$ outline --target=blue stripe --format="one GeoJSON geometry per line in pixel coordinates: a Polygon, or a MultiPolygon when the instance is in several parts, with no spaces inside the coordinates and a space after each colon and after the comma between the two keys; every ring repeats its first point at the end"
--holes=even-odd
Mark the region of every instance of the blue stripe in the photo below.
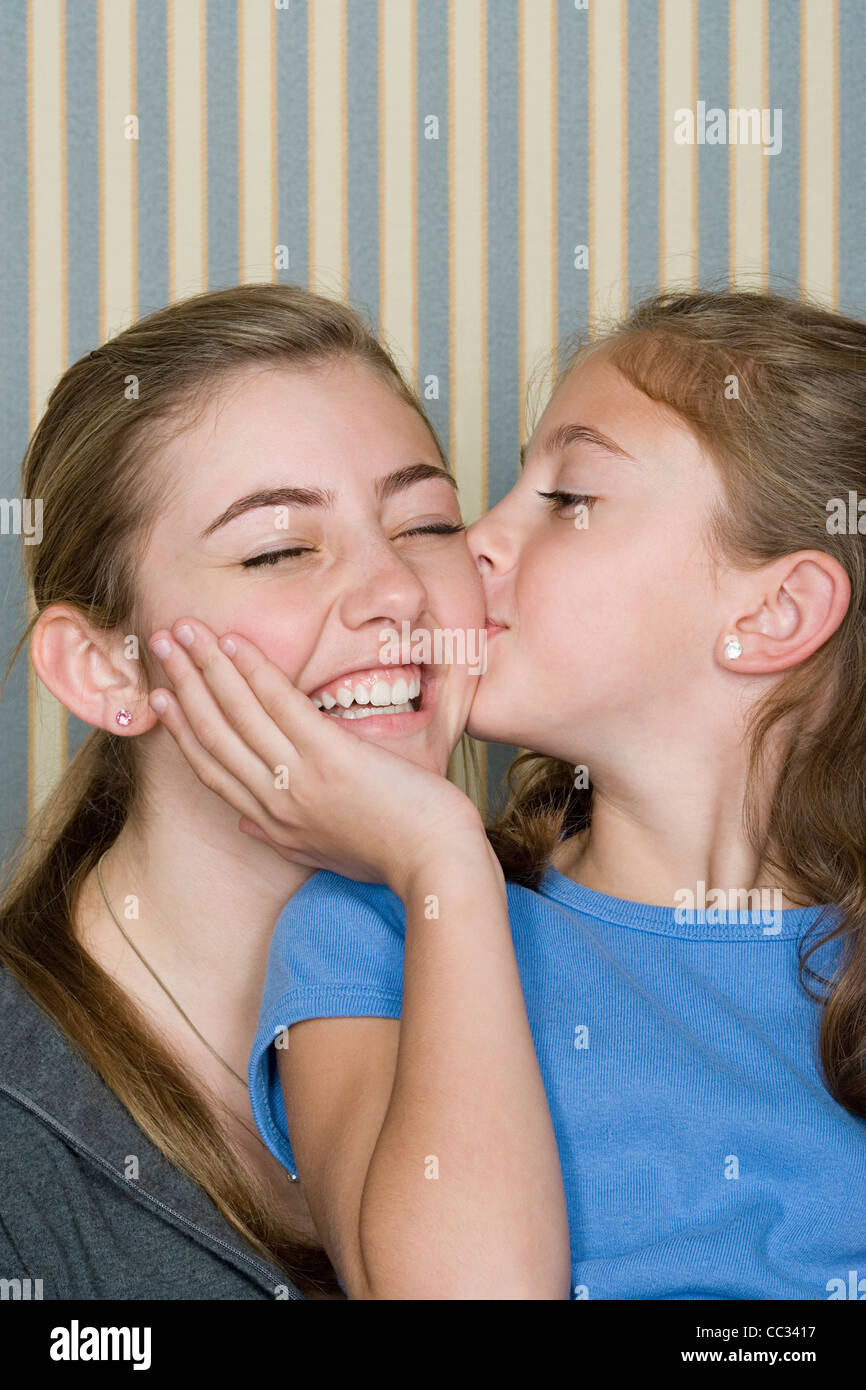
{"type": "Polygon", "coordinates": [[[208,246],[207,287],[213,289],[237,284],[239,277],[238,235],[239,229],[238,156],[237,6],[234,0],[208,0],[206,20],[207,64],[207,224],[208,246]]]}
{"type": "Polygon", "coordinates": [[[448,0],[430,0],[417,8],[417,187],[418,385],[426,409],[447,452],[450,423],[449,262],[449,145],[453,133],[449,130],[448,17],[448,0]],[[427,138],[435,133],[438,122],[438,138],[427,138]]]}
{"type": "Polygon", "coordinates": [[[97,124],[96,0],[75,0],[75,4],[67,6],[66,39],[66,112],[67,188],[68,355],[70,363],[99,344],[99,181],[98,146],[94,136],[97,124]]]}
{"type": "MultiPolygon", "coordinates": [[[[168,118],[166,0],[149,0],[136,6],[136,96],[140,125],[138,152],[138,284],[139,314],[143,315],[167,304],[169,292],[168,269],[169,224],[168,217],[168,118]]],[[[177,54],[177,61],[183,63],[183,54],[177,54]]]]}
{"type": "Polygon", "coordinates": [[[769,157],[768,218],[770,288],[788,295],[799,295],[800,230],[800,53],[799,10],[784,0],[769,0],[769,97],[771,109],[780,108],[782,112],[782,146],[779,154],[769,157]]]}
{"type": "Polygon", "coordinates": [[[349,297],[357,307],[364,309],[378,330],[379,320],[379,259],[378,0],[354,0],[347,7],[347,89],[349,297]]]}
{"type": "Polygon", "coordinates": [[[309,277],[309,209],[307,84],[308,80],[307,44],[308,39],[307,0],[293,0],[289,8],[276,10],[277,52],[278,223],[278,243],[289,248],[289,268],[278,271],[278,281],[308,286],[309,277]]]}
{"type": "Polygon", "coordinates": [[[840,66],[839,116],[840,120],[839,293],[839,309],[866,318],[866,268],[863,255],[864,231],[866,224],[866,162],[864,158],[864,138],[866,134],[866,87],[863,82],[866,71],[866,11],[861,0],[840,0],[839,42],[840,66]]]}
{"type": "MultiPolygon", "coordinates": [[[[0,373],[0,428],[4,445],[0,459],[0,496],[10,499],[20,496],[20,465],[29,437],[28,294],[29,256],[27,113],[26,0],[6,0],[0,7],[0,49],[4,58],[4,74],[0,89],[0,222],[0,319],[4,327],[2,369],[0,373]]],[[[0,801],[0,856],[5,862],[26,819],[28,764],[28,654],[25,646],[10,676],[0,706],[0,763],[3,769],[3,795],[0,801]]],[[[14,646],[27,621],[25,587],[20,575],[21,537],[0,534],[0,679],[5,672],[14,646]]]]}
{"type": "Polygon", "coordinates": [[[628,264],[628,303],[630,307],[657,289],[659,257],[659,132],[658,9],[631,1],[628,10],[628,181],[627,208],[628,264]]]}
{"type": "MultiPolygon", "coordinates": [[[[727,144],[714,145],[705,143],[697,146],[698,206],[698,276],[702,288],[726,289],[730,284],[729,263],[730,249],[729,226],[730,205],[729,148],[727,144]]],[[[705,102],[705,110],[719,109],[727,113],[730,107],[729,34],[729,9],[727,0],[700,0],[698,16],[698,83],[697,100],[705,102]]]]}

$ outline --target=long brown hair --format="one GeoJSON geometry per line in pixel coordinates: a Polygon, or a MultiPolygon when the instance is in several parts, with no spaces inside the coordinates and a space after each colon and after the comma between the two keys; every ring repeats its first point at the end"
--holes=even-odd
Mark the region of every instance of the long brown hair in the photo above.
{"type": "MultiPolygon", "coordinates": [[[[844,938],[844,968],[832,983],[811,970],[806,962],[822,941],[801,946],[800,973],[805,989],[824,1004],[820,1037],[821,1059],[830,1093],[853,1114],[866,1116],[866,626],[866,537],[858,531],[836,534],[827,527],[830,499],[866,498],[866,324],[793,298],[748,292],[664,293],[642,302],[619,326],[568,353],[557,386],[592,353],[601,352],[637,389],[676,412],[690,427],[718,466],[726,494],[725,513],[712,518],[712,535],[720,553],[739,566],[761,566],[799,550],[817,549],[836,558],[851,580],[851,603],[839,628],[821,648],[785,676],[753,712],[748,725],[749,762],[743,826],[762,859],[799,887],[804,902],[836,905],[841,921],[821,939],[844,938]],[[775,785],[769,817],[759,817],[758,806],[769,733],[777,725],[786,732],[786,757],[775,785]]],[[[574,768],[555,759],[524,752],[509,769],[510,801],[488,833],[509,878],[536,887],[556,843],[592,825],[592,787],[575,787],[574,768]]]]}
{"type": "MultiPolygon", "coordinates": [[[[167,485],[155,460],[161,444],[185,426],[228,374],[252,366],[308,366],[344,356],[364,362],[428,422],[418,399],[372,331],[351,308],[293,286],[264,283],[198,294],[150,314],[68,368],[55,387],[27,449],[22,468],[22,496],[43,500],[43,539],[39,545],[21,547],[35,611],[12,656],[13,663],[42,611],[52,603],[72,604],[104,630],[136,633],[136,560],[159,513],[167,485]]],[[[0,904],[0,960],[90,1062],[154,1144],[202,1187],[247,1243],[286,1272],[310,1297],[341,1295],[325,1252],[299,1238],[229,1146],[209,1105],[128,997],[79,944],[72,927],[80,888],[102,852],[113,843],[138,802],[139,781],[137,741],[95,729],[70,762],[50,799],[29,827],[0,904]]],[[[139,674],[149,683],[155,675],[144,643],[139,674]]]]}

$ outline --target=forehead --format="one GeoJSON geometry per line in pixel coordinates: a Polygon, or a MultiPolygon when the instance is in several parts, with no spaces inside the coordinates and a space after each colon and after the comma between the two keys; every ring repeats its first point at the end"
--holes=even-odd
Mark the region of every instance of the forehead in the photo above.
{"type": "Polygon", "coordinates": [[[668,459],[673,454],[691,462],[706,458],[701,444],[685,421],[666,405],[653,400],[633,385],[613,364],[603,351],[598,351],[575,365],[555,391],[536,427],[527,450],[539,451],[555,428],[564,423],[578,423],[589,426],[614,440],[630,455],[641,462],[650,463],[661,454],[668,459]]]}
{"type": "Polygon", "coordinates": [[[374,369],[354,359],[337,359],[315,366],[257,366],[229,374],[190,407],[186,424],[157,453],[156,463],[166,479],[159,524],[185,534],[199,530],[239,498],[283,487],[310,487],[355,500],[360,506],[379,478],[417,462],[443,467],[435,442],[421,415],[374,369]]]}
{"type": "Polygon", "coordinates": [[[314,365],[255,365],[231,373],[217,383],[169,447],[173,460],[193,464],[200,459],[206,460],[210,477],[223,463],[236,466],[254,456],[287,463],[313,459],[322,465],[348,456],[356,466],[365,463],[373,449],[380,460],[405,451],[408,444],[437,454],[432,436],[421,416],[380,373],[358,359],[338,358],[314,365]]]}

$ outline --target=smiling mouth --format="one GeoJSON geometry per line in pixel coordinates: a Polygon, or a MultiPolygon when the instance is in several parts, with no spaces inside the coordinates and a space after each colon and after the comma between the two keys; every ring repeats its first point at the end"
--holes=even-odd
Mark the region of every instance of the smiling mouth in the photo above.
{"type": "Polygon", "coordinates": [[[309,697],[322,712],[333,718],[356,720],[381,715],[395,715],[412,714],[422,708],[424,687],[426,681],[423,669],[419,664],[389,668],[367,668],[338,678],[314,690],[309,697]]]}

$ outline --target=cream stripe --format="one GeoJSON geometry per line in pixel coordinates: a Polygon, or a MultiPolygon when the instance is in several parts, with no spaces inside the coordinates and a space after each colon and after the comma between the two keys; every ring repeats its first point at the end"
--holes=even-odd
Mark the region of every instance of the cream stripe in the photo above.
{"type": "Polygon", "coordinates": [[[309,10],[309,72],[310,242],[310,287],[341,298],[348,291],[348,259],[346,165],[346,17],[345,0],[318,0],[309,10]]]}
{"type": "Polygon", "coordinates": [[[662,289],[677,286],[692,288],[697,284],[698,245],[697,228],[697,144],[677,144],[674,138],[677,111],[685,109],[695,113],[697,98],[697,24],[694,0],[660,0],[659,16],[660,78],[660,122],[659,145],[660,181],[659,250],[659,282],[662,289]]]}
{"type": "Polygon", "coordinates": [[[625,0],[609,0],[608,5],[590,7],[589,62],[592,73],[591,156],[589,317],[592,330],[607,319],[617,318],[624,312],[627,301],[627,98],[627,21],[625,0]]]}
{"type": "Polygon", "coordinates": [[[450,178],[453,226],[451,277],[451,458],[461,489],[461,504],[466,522],[475,521],[483,512],[483,465],[486,407],[484,387],[486,351],[485,295],[486,267],[484,156],[486,134],[482,0],[449,0],[451,72],[450,178]]]}
{"type": "Polygon", "coordinates": [[[551,370],[555,365],[556,330],[555,299],[555,262],[551,255],[556,223],[557,201],[555,182],[555,96],[551,81],[555,51],[556,7],[552,0],[537,0],[529,14],[526,6],[519,6],[519,94],[520,360],[519,367],[521,422],[528,435],[544,397],[551,370]]]}
{"type": "MultiPolygon", "coordinates": [[[[49,394],[67,364],[67,222],[65,126],[65,10],[62,0],[31,0],[28,11],[28,77],[30,266],[29,305],[30,327],[30,426],[32,431],[43,411],[49,394]]],[[[66,762],[66,712],[29,667],[28,811],[32,814],[47,798],[66,762]]]]}
{"type": "Polygon", "coordinates": [[[380,320],[382,333],[393,352],[414,383],[417,373],[417,218],[415,141],[417,137],[416,98],[416,34],[414,6],[402,0],[380,0],[380,320]]]}
{"type": "MultiPolygon", "coordinates": [[[[731,286],[767,288],[767,205],[769,155],[764,154],[763,142],[735,143],[730,122],[728,127],[730,180],[729,267],[731,286]]],[[[729,109],[756,111],[760,114],[767,101],[768,77],[767,29],[768,25],[767,0],[730,0],[729,23],[731,61],[730,66],[729,109]]],[[[750,119],[746,124],[751,141],[757,133],[750,119]]]]}
{"type": "Polygon", "coordinates": [[[275,41],[274,7],[259,0],[238,0],[238,86],[239,244],[239,276],[241,283],[275,281],[276,210],[274,200],[273,160],[275,135],[272,115],[275,107],[273,46],[275,41]]]}
{"type": "Polygon", "coordinates": [[[833,306],[838,300],[837,236],[838,150],[838,9],[836,0],[801,0],[800,56],[801,60],[801,246],[800,282],[803,293],[833,306]]]}

